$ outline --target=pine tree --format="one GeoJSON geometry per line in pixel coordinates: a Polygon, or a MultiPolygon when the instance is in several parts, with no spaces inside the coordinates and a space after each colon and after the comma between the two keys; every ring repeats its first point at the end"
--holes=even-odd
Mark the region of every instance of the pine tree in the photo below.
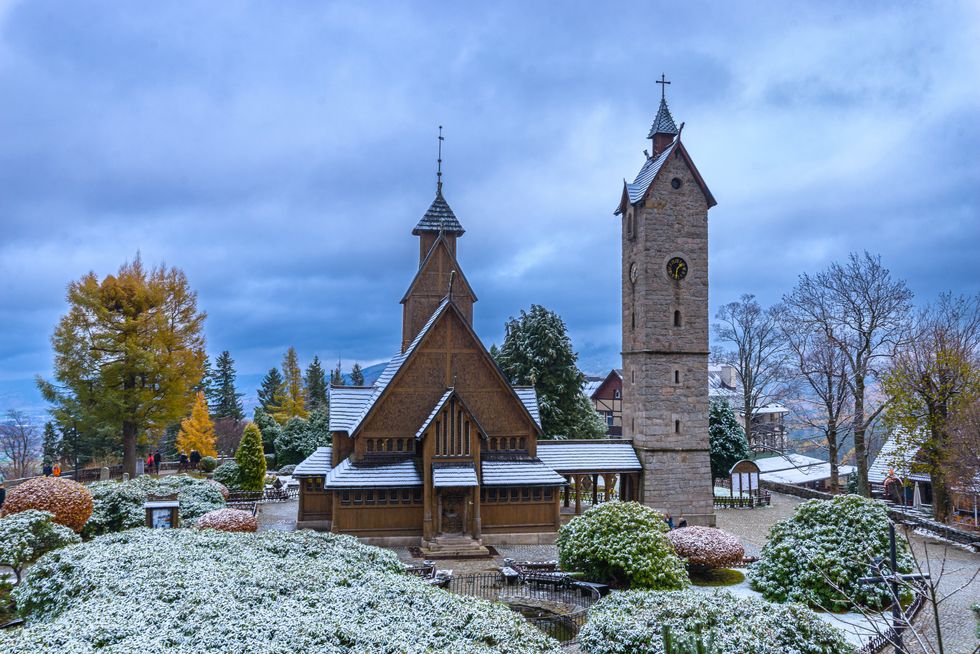
{"type": "Polygon", "coordinates": [[[306,407],[306,395],[300,366],[295,348],[290,347],[284,357],[282,365],[282,372],[285,388],[284,400],[280,406],[280,410],[272,414],[280,424],[284,424],[294,417],[305,419],[308,415],[306,407]]]}
{"type": "Polygon", "coordinates": [[[364,376],[363,371],[359,363],[355,362],[353,365],[351,372],[351,382],[353,386],[364,386],[365,379],[364,376]]]}
{"type": "Polygon", "coordinates": [[[266,473],[266,461],[264,452],[261,432],[255,423],[249,423],[244,430],[241,441],[235,455],[235,460],[239,467],[239,476],[241,489],[248,491],[262,491],[264,487],[264,481],[266,473]]]}
{"type": "Polygon", "coordinates": [[[234,366],[234,361],[231,357],[229,351],[225,350],[217,358],[211,381],[209,385],[209,407],[214,418],[219,419],[224,418],[236,420],[241,420],[244,416],[243,407],[241,401],[242,394],[237,392],[236,385],[236,379],[237,375],[234,366]]]}
{"type": "Polygon", "coordinates": [[[45,462],[53,462],[59,459],[60,440],[53,423],[49,421],[45,424],[43,436],[42,449],[42,457],[45,462]]]}
{"type": "Polygon", "coordinates": [[[327,407],[327,384],[324,370],[317,356],[315,356],[306,371],[305,380],[306,393],[308,404],[308,408],[311,412],[327,407]]]}
{"type": "Polygon", "coordinates": [[[265,412],[270,415],[274,414],[282,410],[282,407],[285,402],[285,382],[278,368],[275,367],[270,369],[263,379],[257,394],[260,405],[265,412]]]}
{"type": "Polygon", "coordinates": [[[725,478],[729,476],[729,472],[735,463],[750,456],[750,448],[743,428],[736,416],[732,408],[726,400],[716,400],[711,401],[709,416],[709,439],[711,472],[713,479],[725,478]]]}
{"type": "Polygon", "coordinates": [[[605,434],[606,426],[582,390],[586,376],[577,368],[577,355],[574,351],[563,320],[556,314],[539,305],[532,305],[529,312],[522,311],[519,319],[511,318],[506,324],[506,338],[496,358],[498,364],[514,385],[534,385],[538,395],[542,425],[546,437],[599,438],[605,434]]]}
{"type": "Polygon", "coordinates": [[[216,438],[213,424],[208,413],[206,398],[203,392],[198,392],[196,401],[190,417],[185,419],[181,423],[181,428],[177,437],[176,446],[180,452],[189,453],[193,450],[197,450],[203,456],[217,456],[216,445],[215,447],[216,438]]]}
{"type": "Polygon", "coordinates": [[[341,369],[341,362],[339,359],[337,365],[331,372],[330,377],[330,385],[335,387],[346,386],[341,369]]]}

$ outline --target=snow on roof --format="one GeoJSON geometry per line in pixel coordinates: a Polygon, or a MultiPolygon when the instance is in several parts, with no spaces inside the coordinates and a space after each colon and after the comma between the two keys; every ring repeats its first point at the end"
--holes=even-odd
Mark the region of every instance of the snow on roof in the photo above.
{"type": "Polygon", "coordinates": [[[600,471],[615,472],[628,472],[641,470],[641,464],[630,442],[614,443],[598,441],[569,442],[563,441],[539,441],[537,451],[538,458],[552,469],[561,473],[590,472],[600,471]]]}
{"type": "Polygon", "coordinates": [[[482,482],[484,486],[548,486],[565,485],[567,480],[538,459],[529,458],[517,460],[500,460],[484,459],[481,464],[482,476],[482,482]]]}
{"type": "Polygon", "coordinates": [[[892,434],[887,438],[878,454],[868,468],[868,482],[882,484],[887,477],[890,470],[894,470],[895,474],[903,479],[908,479],[914,481],[931,482],[931,476],[925,472],[911,472],[914,455],[908,448],[900,448],[896,434],[892,434]]]}
{"type": "Polygon", "coordinates": [[[331,470],[326,479],[324,487],[331,489],[389,487],[413,487],[422,485],[422,479],[417,462],[414,458],[406,458],[399,460],[381,460],[373,462],[359,462],[355,466],[348,457],[335,468],[331,470]]]}
{"type": "Polygon", "coordinates": [[[541,428],[541,421],[538,400],[536,390],[530,386],[514,386],[512,388],[538,427],[541,428]]]}
{"type": "Polygon", "coordinates": [[[331,456],[332,452],[330,447],[318,447],[312,454],[295,467],[292,477],[319,476],[329,474],[331,470],[331,456]]]}
{"type": "Polygon", "coordinates": [[[585,396],[591,399],[595,393],[602,384],[604,380],[602,378],[597,380],[587,380],[583,386],[583,392],[585,396]]]}
{"type": "Polygon", "coordinates": [[[817,458],[796,454],[781,454],[753,460],[758,466],[761,473],[765,473],[800,468],[820,464],[825,462],[817,458]]]}
{"type": "MultiPolygon", "coordinates": [[[[760,475],[760,480],[790,484],[797,484],[821,481],[831,478],[830,463],[819,463],[801,467],[769,472],[760,475]]],[[[838,466],[840,478],[844,478],[856,470],[854,466],[846,465],[838,466]]]]}
{"type": "Polygon", "coordinates": [[[474,487],[479,485],[474,465],[471,461],[467,463],[443,464],[437,463],[433,464],[432,468],[433,478],[433,487],[474,487]]]}

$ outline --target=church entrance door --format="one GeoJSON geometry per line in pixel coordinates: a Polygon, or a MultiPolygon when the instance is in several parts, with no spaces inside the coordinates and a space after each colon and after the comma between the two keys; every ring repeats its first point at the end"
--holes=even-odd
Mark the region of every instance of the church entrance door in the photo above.
{"type": "Polygon", "coordinates": [[[466,495],[465,491],[455,491],[444,491],[441,495],[441,504],[442,508],[441,519],[441,532],[444,534],[460,534],[464,531],[465,523],[466,501],[466,495]]]}

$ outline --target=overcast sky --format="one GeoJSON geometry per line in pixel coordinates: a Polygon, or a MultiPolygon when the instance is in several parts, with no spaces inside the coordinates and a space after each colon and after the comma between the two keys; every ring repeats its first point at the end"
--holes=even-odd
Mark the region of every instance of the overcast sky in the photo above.
{"type": "Polygon", "coordinates": [[[445,195],[466,229],[458,257],[478,295],[474,324],[488,345],[502,339],[504,319],[537,302],[563,315],[587,373],[620,365],[619,222],[613,215],[625,178],[636,174],[660,94],[654,80],[667,73],[669,105],[718,204],[710,213],[712,310],[748,291],[771,303],[792,288],[798,273],[817,270],[857,249],[876,251],[923,303],[945,289],[974,293],[980,284],[980,3],[962,3],[678,3],[563,2],[415,3],[91,3],[0,0],[0,409],[41,407],[31,379],[51,369],[50,335],[65,307],[65,285],[90,270],[103,277],[140,251],[145,261],[182,267],[199,296],[211,354],[230,349],[247,389],[294,344],[304,365],[312,356],[367,365],[390,357],[400,345],[401,297],[417,265],[418,245],[409,232],[434,197],[437,125],[445,125],[445,195]]]}

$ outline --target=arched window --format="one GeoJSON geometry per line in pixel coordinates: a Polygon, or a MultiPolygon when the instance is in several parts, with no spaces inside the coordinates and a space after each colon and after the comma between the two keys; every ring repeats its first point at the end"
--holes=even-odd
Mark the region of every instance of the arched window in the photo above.
{"type": "Polygon", "coordinates": [[[674,327],[681,327],[682,323],[681,312],[678,310],[674,310],[673,323],[674,327]]]}

